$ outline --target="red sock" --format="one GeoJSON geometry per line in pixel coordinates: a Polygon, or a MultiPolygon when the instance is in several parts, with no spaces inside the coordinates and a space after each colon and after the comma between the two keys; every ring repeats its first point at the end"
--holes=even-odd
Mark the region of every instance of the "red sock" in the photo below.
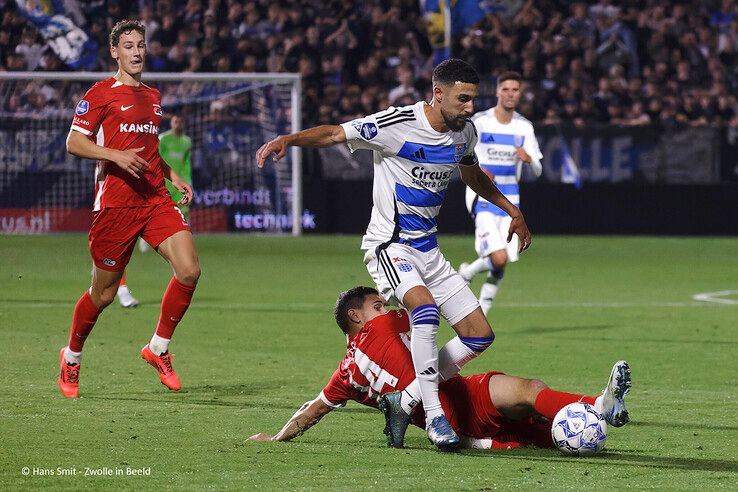
{"type": "Polygon", "coordinates": [[[540,414],[549,419],[553,419],[560,409],[571,403],[578,402],[582,402],[594,405],[596,397],[557,391],[545,387],[537,396],[534,406],[535,410],[540,414]]]}
{"type": "Polygon", "coordinates": [[[164,294],[162,301],[160,318],[156,330],[156,335],[166,339],[171,339],[175,328],[186,312],[190,304],[193,294],[195,290],[195,286],[188,286],[180,282],[173,276],[164,294]]]}
{"type": "Polygon", "coordinates": [[[126,285],[126,276],[125,271],[124,271],[120,281],[119,283],[119,287],[120,286],[126,285]]]}
{"type": "Polygon", "coordinates": [[[81,352],[86,339],[94,326],[101,310],[93,303],[88,290],[80,298],[76,304],[73,316],[68,345],[70,350],[74,352],[81,352]]]}

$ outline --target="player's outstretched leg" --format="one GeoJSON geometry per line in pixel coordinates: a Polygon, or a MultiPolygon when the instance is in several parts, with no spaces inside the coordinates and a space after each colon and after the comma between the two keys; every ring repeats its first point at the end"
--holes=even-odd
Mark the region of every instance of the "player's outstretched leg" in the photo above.
{"type": "Polygon", "coordinates": [[[471,263],[464,263],[460,264],[458,272],[466,282],[470,282],[474,277],[476,275],[483,272],[489,271],[490,267],[489,264],[489,260],[486,258],[478,258],[471,263]]]}
{"type": "Polygon", "coordinates": [[[611,425],[615,427],[620,427],[626,424],[630,419],[625,405],[624,398],[630,390],[631,384],[631,374],[629,366],[626,361],[622,360],[615,363],[612,369],[608,383],[601,395],[595,402],[595,409],[602,414],[606,421],[611,425]]]}
{"type": "Polygon", "coordinates": [[[386,424],[384,432],[387,437],[388,446],[395,448],[404,448],[404,436],[410,421],[410,415],[403,410],[401,403],[402,392],[396,391],[380,396],[378,400],[378,407],[384,413],[386,424]]]}

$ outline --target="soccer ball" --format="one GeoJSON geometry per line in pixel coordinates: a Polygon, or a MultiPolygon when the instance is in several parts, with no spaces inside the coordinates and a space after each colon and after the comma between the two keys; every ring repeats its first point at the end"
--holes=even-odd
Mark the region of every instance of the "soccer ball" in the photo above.
{"type": "Polygon", "coordinates": [[[554,445],[565,454],[577,456],[591,455],[604,448],[607,435],[607,424],[603,417],[591,405],[581,402],[576,402],[565,406],[557,413],[553,420],[551,432],[554,445]]]}

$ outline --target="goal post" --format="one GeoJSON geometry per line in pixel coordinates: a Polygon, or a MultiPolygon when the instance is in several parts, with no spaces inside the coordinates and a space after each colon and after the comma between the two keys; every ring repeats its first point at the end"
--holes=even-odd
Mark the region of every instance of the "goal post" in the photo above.
{"type": "MultiPolygon", "coordinates": [[[[280,134],[301,130],[301,83],[299,73],[143,73],[142,82],[161,91],[163,113],[160,134],[169,129],[169,115],[178,114],[184,118],[184,131],[192,140],[191,160],[195,195],[191,208],[191,224],[195,232],[250,232],[303,234],[301,149],[295,147],[280,161],[258,169],[255,162],[256,150],[265,142],[280,134]]],[[[94,186],[94,167],[91,162],[67,154],[64,146],[77,103],[91,85],[112,75],[99,72],[0,72],[0,233],[37,233],[85,230],[89,224],[94,186]]]]}

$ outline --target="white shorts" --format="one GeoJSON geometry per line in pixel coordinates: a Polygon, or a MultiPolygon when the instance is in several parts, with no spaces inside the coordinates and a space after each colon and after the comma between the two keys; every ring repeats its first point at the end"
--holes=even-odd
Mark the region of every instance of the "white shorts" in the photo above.
{"type": "Polygon", "coordinates": [[[510,242],[507,242],[508,231],[512,220],[509,215],[499,216],[489,212],[481,212],[476,215],[475,220],[475,249],[479,257],[483,258],[488,256],[495,251],[506,250],[508,259],[508,262],[514,262],[518,260],[518,254],[519,240],[518,236],[514,234],[510,242]]]}
{"type": "Polygon", "coordinates": [[[376,255],[374,249],[367,250],[364,257],[364,262],[379,291],[388,302],[402,305],[403,296],[413,287],[424,286],[428,288],[437,304],[440,312],[453,326],[479,307],[478,300],[463,279],[443,256],[438,247],[426,252],[422,252],[407,245],[392,243],[376,255]]]}

